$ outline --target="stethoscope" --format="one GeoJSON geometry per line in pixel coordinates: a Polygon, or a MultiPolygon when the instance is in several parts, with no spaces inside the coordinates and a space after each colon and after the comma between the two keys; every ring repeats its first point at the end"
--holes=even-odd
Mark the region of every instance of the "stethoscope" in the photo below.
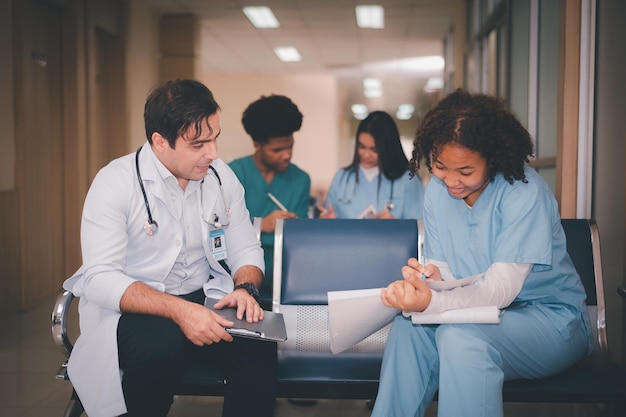
{"type": "MultiPolygon", "coordinates": [[[[349,176],[353,174],[349,172],[344,185],[344,190],[343,195],[347,197],[342,198],[338,198],[338,201],[343,204],[347,204],[351,203],[356,193],[356,188],[357,184],[355,180],[351,196],[347,196],[348,194],[347,189],[349,176]]],[[[385,205],[385,209],[391,212],[395,208],[395,204],[393,202],[394,192],[394,188],[395,180],[391,180],[391,186],[389,198],[385,205]]]]}
{"type": "MultiPolygon", "coordinates": [[[[158,231],[158,223],[153,219],[148,200],[143,183],[139,166],[139,154],[143,146],[136,151],[135,163],[137,176],[144,200],[148,218],[143,228],[145,232],[148,236],[154,236],[158,231]]],[[[200,196],[201,216],[204,222],[215,228],[223,228],[228,226],[229,222],[223,223],[219,223],[219,215],[215,213],[213,216],[213,222],[205,219],[203,207],[203,197],[202,186],[205,180],[203,179],[200,186],[200,196]]],[[[210,165],[209,167],[214,174],[218,182],[220,190],[220,194],[225,206],[226,206],[226,201],[224,196],[221,178],[214,167],[210,165]]],[[[226,213],[231,209],[227,208],[226,213]]]]}

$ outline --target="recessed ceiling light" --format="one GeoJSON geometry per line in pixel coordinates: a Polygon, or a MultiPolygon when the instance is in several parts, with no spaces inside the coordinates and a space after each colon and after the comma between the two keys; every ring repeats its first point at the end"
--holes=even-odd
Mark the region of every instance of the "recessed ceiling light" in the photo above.
{"type": "Polygon", "coordinates": [[[381,87],[381,80],[377,78],[373,78],[369,77],[371,78],[366,78],[363,80],[363,84],[365,89],[380,89],[381,87]]]}
{"type": "Polygon", "coordinates": [[[384,28],[384,10],[382,6],[378,5],[360,5],[355,7],[356,16],[357,22],[358,27],[363,28],[367,28],[380,29],[384,28]]]}
{"type": "Polygon", "coordinates": [[[354,118],[358,120],[362,120],[366,118],[368,114],[368,109],[367,105],[363,104],[360,104],[356,103],[357,104],[352,104],[351,108],[354,118]]]}
{"type": "Polygon", "coordinates": [[[377,90],[371,89],[373,90],[364,90],[364,96],[367,98],[377,98],[382,97],[382,90],[377,90]]]}
{"type": "Polygon", "coordinates": [[[272,28],[276,28],[280,27],[280,24],[275,16],[269,7],[263,6],[249,6],[243,8],[243,12],[253,25],[257,28],[263,29],[272,28]]]}
{"type": "Polygon", "coordinates": [[[412,104],[400,104],[398,107],[398,111],[405,113],[413,113],[415,109],[414,105],[412,104]]]}
{"type": "Polygon", "coordinates": [[[424,91],[428,93],[440,90],[443,88],[444,83],[442,78],[440,77],[429,77],[424,87],[424,91]]]}
{"type": "Polygon", "coordinates": [[[398,107],[396,114],[397,119],[402,120],[409,120],[412,116],[415,109],[414,105],[410,104],[400,104],[398,107]]]}
{"type": "Polygon", "coordinates": [[[374,98],[382,96],[382,84],[380,79],[376,78],[366,78],[363,80],[364,92],[364,96],[368,98],[374,98]]]}
{"type": "Polygon", "coordinates": [[[423,57],[419,57],[403,58],[379,61],[364,63],[361,68],[364,73],[380,73],[392,71],[398,73],[405,73],[414,74],[417,72],[421,74],[432,73],[433,76],[441,74],[445,66],[445,62],[442,56],[427,56],[423,57]]]}
{"type": "Polygon", "coordinates": [[[298,50],[294,47],[290,46],[284,47],[277,47],[273,49],[275,53],[281,61],[288,62],[299,62],[302,58],[298,50]]]}

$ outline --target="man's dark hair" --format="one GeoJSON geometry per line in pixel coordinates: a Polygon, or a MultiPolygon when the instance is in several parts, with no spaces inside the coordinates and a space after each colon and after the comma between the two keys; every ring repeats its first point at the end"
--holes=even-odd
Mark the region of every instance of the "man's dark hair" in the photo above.
{"type": "Polygon", "coordinates": [[[175,148],[176,137],[182,136],[192,125],[195,129],[197,136],[201,134],[201,123],[221,109],[215,100],[211,91],[204,85],[198,81],[187,79],[178,79],[174,81],[168,81],[158,85],[151,91],[146,101],[144,112],[145,129],[148,141],[152,145],[152,134],[157,132],[167,140],[171,148],[175,148]]]}
{"type": "Polygon", "coordinates": [[[242,123],[245,130],[251,137],[253,141],[264,144],[268,143],[270,138],[289,136],[300,129],[302,124],[303,116],[296,105],[287,97],[280,95],[272,95],[268,96],[263,96],[259,99],[251,103],[244,111],[242,117],[242,123]]]}

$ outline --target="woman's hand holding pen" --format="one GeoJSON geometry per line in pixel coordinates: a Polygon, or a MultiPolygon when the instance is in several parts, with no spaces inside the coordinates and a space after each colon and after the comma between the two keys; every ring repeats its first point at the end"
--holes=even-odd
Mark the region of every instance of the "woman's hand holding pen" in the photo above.
{"type": "Polygon", "coordinates": [[[319,206],[318,209],[320,211],[319,218],[334,219],[336,218],[336,214],[332,205],[332,203],[329,203],[327,208],[323,207],[324,206],[319,206]]]}
{"type": "Polygon", "coordinates": [[[376,218],[381,219],[395,219],[396,217],[392,215],[390,211],[386,209],[380,212],[376,215],[376,218]]]}
{"type": "Polygon", "coordinates": [[[410,311],[424,311],[428,306],[432,297],[431,288],[426,284],[425,279],[441,280],[441,276],[439,270],[436,266],[432,265],[425,266],[419,263],[416,258],[410,258],[406,266],[402,267],[402,275],[404,279],[393,282],[387,288],[382,290],[381,297],[384,305],[401,310],[410,311]]]}
{"type": "Polygon", "coordinates": [[[420,273],[423,280],[428,280],[439,281],[443,280],[442,276],[438,267],[432,264],[424,265],[419,262],[416,258],[409,259],[405,268],[408,267],[415,270],[420,273]]]}

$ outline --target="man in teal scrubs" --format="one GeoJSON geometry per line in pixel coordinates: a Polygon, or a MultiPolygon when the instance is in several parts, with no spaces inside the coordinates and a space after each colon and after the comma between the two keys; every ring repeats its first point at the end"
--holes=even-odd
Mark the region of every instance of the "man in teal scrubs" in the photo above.
{"type": "Polygon", "coordinates": [[[263,96],[249,105],[243,113],[242,122],[244,128],[253,140],[254,154],[234,160],[229,164],[245,188],[245,201],[251,217],[262,217],[261,239],[265,260],[265,276],[261,290],[260,304],[266,308],[271,308],[273,264],[274,231],[277,218],[306,218],[308,213],[311,183],[309,175],[290,161],[293,155],[294,137],[293,133],[301,128],[303,116],[296,105],[287,97],[279,95],[263,96]]]}

